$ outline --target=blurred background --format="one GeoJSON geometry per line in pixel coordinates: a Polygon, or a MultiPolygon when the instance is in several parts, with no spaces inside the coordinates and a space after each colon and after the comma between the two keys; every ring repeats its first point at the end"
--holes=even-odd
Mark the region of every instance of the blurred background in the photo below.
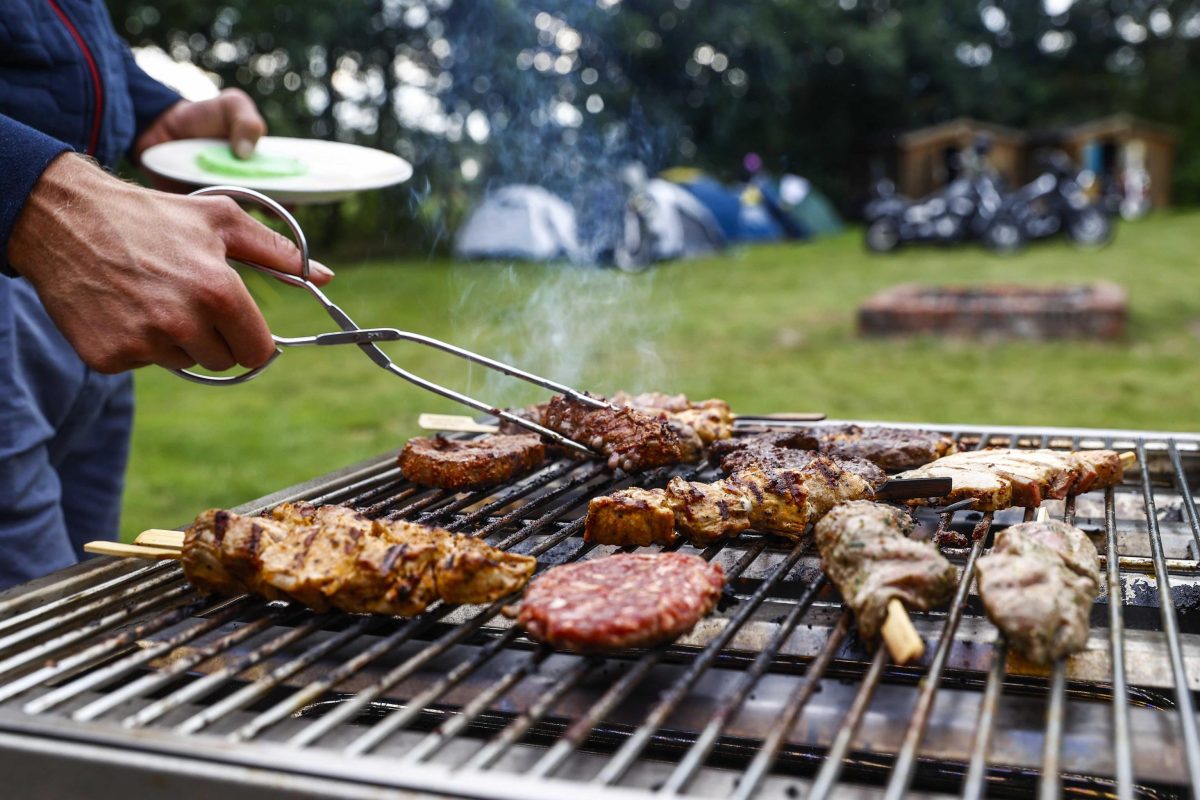
{"type": "MultiPolygon", "coordinates": [[[[1129,0],[958,0],[920,1],[510,0],[311,0],[305,3],[112,0],[110,10],[145,69],[195,100],[237,86],[254,96],[275,134],[354,142],[400,154],[416,168],[407,184],[300,212],[318,258],[339,272],[329,293],[364,325],[392,325],[435,335],[589,390],[660,390],[726,398],[742,412],[824,411],[832,418],[1195,429],[1200,302],[1195,275],[1200,169],[1200,3],[1129,0]],[[1081,309],[1081,327],[993,326],[966,316],[950,328],[929,327],[916,297],[961,296],[963,287],[1008,301],[1021,286],[1066,305],[1036,312],[1043,317],[1081,309]],[[907,283],[924,288],[881,317],[873,297],[907,283]],[[1086,325],[1110,290],[1107,328],[1086,325]]],[[[226,392],[190,386],[161,371],[143,371],[125,532],[180,524],[201,508],[232,504],[403,444],[419,411],[459,411],[343,353],[294,353],[257,382],[226,392]]],[[[404,365],[503,405],[535,400],[526,390],[425,353],[396,350],[404,365]]],[[[303,297],[247,276],[278,334],[308,333],[325,324],[303,297]]]]}

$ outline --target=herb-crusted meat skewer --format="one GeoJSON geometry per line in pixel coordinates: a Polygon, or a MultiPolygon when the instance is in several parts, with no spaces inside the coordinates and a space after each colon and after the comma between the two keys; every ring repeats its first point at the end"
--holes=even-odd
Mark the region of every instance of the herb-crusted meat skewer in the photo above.
{"type": "MultiPolygon", "coordinates": [[[[824,570],[855,614],[861,636],[868,640],[876,640],[887,620],[891,603],[898,600],[905,608],[926,611],[947,601],[954,592],[957,571],[933,544],[910,538],[915,523],[907,513],[893,507],[870,501],[852,501],[838,504],[815,525],[814,532],[824,570]]],[[[893,657],[900,663],[902,656],[893,649],[893,657]]]]}
{"type": "Polygon", "coordinates": [[[1098,556],[1094,545],[1083,531],[1062,521],[1047,520],[1016,524],[997,533],[991,553],[979,559],[976,566],[979,593],[988,616],[1004,633],[1010,645],[1030,661],[1044,665],[1083,649],[1087,643],[1091,606],[1098,593],[1100,580],[1098,556]]]}
{"type": "Polygon", "coordinates": [[[374,521],[346,507],[283,504],[266,516],[242,516],[222,509],[203,512],[185,533],[181,559],[186,577],[201,591],[224,595],[255,594],[268,599],[296,601],[321,612],[334,608],[351,613],[373,613],[407,616],[418,614],[437,599],[452,603],[481,603],[495,601],[525,586],[536,566],[535,558],[499,551],[481,540],[413,523],[374,521]]]}

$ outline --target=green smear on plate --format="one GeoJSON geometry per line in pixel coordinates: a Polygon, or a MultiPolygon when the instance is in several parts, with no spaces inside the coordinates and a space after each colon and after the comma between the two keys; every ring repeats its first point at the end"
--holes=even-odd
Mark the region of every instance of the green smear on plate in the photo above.
{"type": "Polygon", "coordinates": [[[256,152],[250,159],[241,159],[236,157],[228,145],[214,145],[199,152],[196,157],[196,163],[202,169],[208,172],[221,175],[246,178],[269,178],[292,177],[305,174],[308,170],[305,164],[295,158],[262,154],[256,152]]]}

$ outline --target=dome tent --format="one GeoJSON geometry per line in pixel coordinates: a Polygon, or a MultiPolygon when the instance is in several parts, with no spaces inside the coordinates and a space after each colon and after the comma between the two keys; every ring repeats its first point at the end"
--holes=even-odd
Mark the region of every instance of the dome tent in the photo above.
{"type": "Polygon", "coordinates": [[[543,188],[531,185],[517,184],[507,186],[489,194],[481,201],[458,232],[455,244],[456,256],[465,259],[497,259],[530,261],[575,260],[579,251],[574,210],[565,201],[543,188]]]}
{"type": "Polygon", "coordinates": [[[722,249],[726,242],[723,231],[708,208],[684,188],[665,180],[654,178],[634,190],[627,205],[623,241],[614,254],[615,264],[623,269],[637,269],[657,261],[704,256],[722,249]]]}

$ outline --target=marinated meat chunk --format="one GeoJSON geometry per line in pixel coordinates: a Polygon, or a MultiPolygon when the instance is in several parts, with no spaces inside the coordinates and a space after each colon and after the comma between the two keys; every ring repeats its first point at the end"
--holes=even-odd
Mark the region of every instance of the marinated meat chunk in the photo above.
{"type": "Polygon", "coordinates": [[[405,446],[397,459],[404,477],[417,484],[457,491],[487,487],[506,482],[525,474],[539,466],[545,460],[545,448],[540,437],[534,434],[515,435],[491,435],[469,440],[452,440],[441,436],[412,438],[405,446]]]}
{"type": "Polygon", "coordinates": [[[345,507],[284,504],[265,517],[249,517],[218,509],[202,513],[185,533],[182,560],[185,574],[200,591],[228,595],[252,593],[268,599],[296,601],[320,611],[336,608],[351,613],[378,613],[409,616],[422,612],[431,602],[478,603],[494,601],[521,588],[530,579],[537,562],[531,557],[502,552],[479,540],[412,523],[375,521],[345,507]]]}
{"type": "Polygon", "coordinates": [[[926,611],[947,601],[953,593],[956,583],[956,571],[934,545],[910,538],[915,525],[908,514],[889,506],[869,501],[853,501],[838,504],[816,524],[814,531],[824,570],[855,614],[860,633],[867,640],[875,640],[887,616],[888,603],[898,598],[909,609],[926,611]]]}
{"type": "Polygon", "coordinates": [[[547,405],[543,421],[546,426],[570,438],[603,454],[612,469],[620,468],[630,472],[678,463],[687,456],[687,450],[679,435],[666,420],[628,407],[612,408],[597,408],[557,395],[547,405]]]}
{"type": "Polygon", "coordinates": [[[1086,648],[1091,605],[1099,593],[1099,560],[1094,546],[1083,531],[1061,521],[1041,521],[1020,524],[1004,529],[997,534],[992,552],[978,560],[976,568],[979,593],[988,616],[1004,633],[1010,646],[1034,663],[1046,664],[1086,648]]]}
{"type": "Polygon", "coordinates": [[[766,471],[758,468],[746,469],[731,476],[730,483],[744,490],[751,501],[750,521],[753,528],[798,539],[810,523],[820,518],[835,505],[843,501],[868,498],[874,494],[871,486],[859,476],[841,466],[837,460],[819,456],[803,468],[766,471]]]}
{"type": "Polygon", "coordinates": [[[750,527],[749,512],[753,506],[745,493],[727,481],[711,483],[690,482],[678,477],[673,477],[666,488],[666,500],[674,512],[674,524],[695,546],[706,547],[719,540],[736,536],[750,527]]]}
{"type": "Polygon", "coordinates": [[[663,489],[628,488],[609,495],[597,497],[590,500],[585,524],[584,537],[587,542],[607,545],[628,546],[671,545],[678,539],[675,529],[676,520],[674,512],[663,489]]]}
{"type": "Polygon", "coordinates": [[[587,653],[651,647],[686,633],[714,608],[725,583],[722,569],[696,556],[677,553],[641,553],[616,555],[554,567],[532,582],[519,609],[518,622],[531,638],[567,651],[587,653]]]}
{"type": "Polygon", "coordinates": [[[611,399],[614,404],[628,406],[652,414],[663,416],[692,429],[705,446],[732,436],[735,417],[729,405],[724,400],[712,399],[693,403],[684,395],[670,395],[654,392],[632,395],[618,391],[611,399]]]}
{"type": "Polygon", "coordinates": [[[810,433],[820,440],[820,449],[822,453],[843,458],[854,458],[866,460],[885,470],[898,470],[911,469],[938,459],[955,452],[956,448],[954,441],[950,437],[930,431],[871,426],[846,425],[838,427],[820,427],[811,429],[810,433]]]}

